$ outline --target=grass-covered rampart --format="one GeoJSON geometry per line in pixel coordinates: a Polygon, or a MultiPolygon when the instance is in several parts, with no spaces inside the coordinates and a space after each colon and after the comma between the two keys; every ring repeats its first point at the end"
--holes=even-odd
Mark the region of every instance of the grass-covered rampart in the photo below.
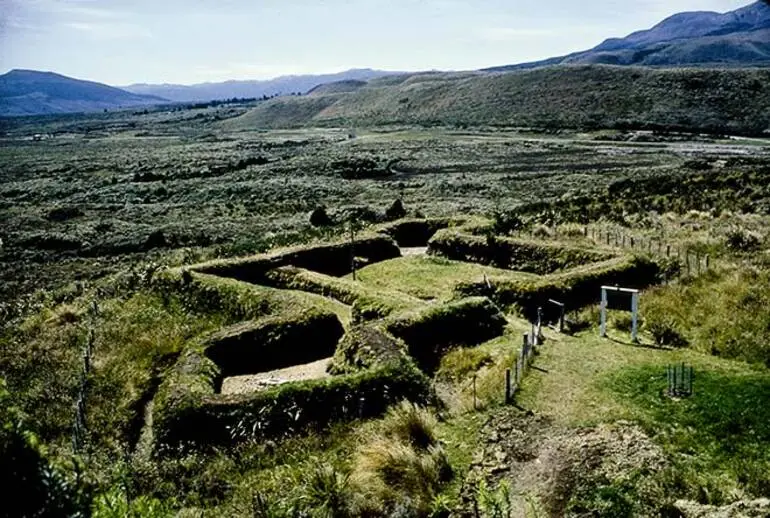
{"type": "Polygon", "coordinates": [[[468,261],[501,268],[543,275],[574,267],[611,259],[614,254],[554,243],[500,237],[490,234],[484,237],[452,229],[438,231],[429,242],[429,252],[453,260],[468,261]]]}

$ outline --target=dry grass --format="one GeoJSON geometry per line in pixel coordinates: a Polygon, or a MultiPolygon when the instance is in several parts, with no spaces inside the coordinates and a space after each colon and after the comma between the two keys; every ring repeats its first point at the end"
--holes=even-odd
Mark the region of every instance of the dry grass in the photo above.
{"type": "Polygon", "coordinates": [[[410,509],[420,517],[428,513],[442,485],[452,477],[452,470],[445,449],[438,443],[436,431],[437,419],[427,410],[408,403],[403,403],[388,412],[379,429],[371,434],[354,455],[351,484],[362,497],[359,504],[362,515],[380,515],[392,512],[397,508],[410,509]]]}
{"type": "Polygon", "coordinates": [[[437,444],[436,429],[438,422],[434,414],[425,408],[408,401],[402,401],[400,404],[388,410],[383,421],[382,430],[385,435],[410,445],[417,449],[426,449],[437,444]]]}

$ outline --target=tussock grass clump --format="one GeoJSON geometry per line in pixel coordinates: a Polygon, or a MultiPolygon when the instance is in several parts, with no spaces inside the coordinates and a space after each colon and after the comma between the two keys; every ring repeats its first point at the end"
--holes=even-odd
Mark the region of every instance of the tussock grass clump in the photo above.
{"type": "Polygon", "coordinates": [[[458,348],[447,353],[442,359],[440,367],[437,374],[441,379],[456,380],[461,380],[483,367],[493,363],[493,358],[489,351],[479,348],[458,348]]]}
{"type": "Polygon", "coordinates": [[[437,444],[436,429],[438,422],[435,416],[425,408],[408,401],[403,401],[396,406],[388,410],[385,416],[383,424],[383,432],[394,439],[399,440],[420,449],[426,449],[437,444]]]}
{"type": "Polygon", "coordinates": [[[351,482],[362,497],[359,511],[363,515],[390,515],[398,509],[411,515],[423,516],[427,515],[441,486],[452,478],[452,470],[445,451],[436,438],[436,419],[428,410],[408,403],[403,403],[387,413],[379,431],[375,432],[355,453],[351,482]]]}
{"type": "MultiPolygon", "coordinates": [[[[504,401],[504,384],[506,372],[515,362],[519,349],[511,343],[512,335],[506,334],[474,348],[458,348],[449,352],[441,359],[441,363],[437,371],[437,379],[443,382],[440,395],[451,414],[461,414],[474,410],[479,410],[500,404],[504,401]]],[[[520,343],[516,339],[515,344],[520,343]]]]}
{"type": "Polygon", "coordinates": [[[345,518],[354,516],[354,494],[350,485],[350,475],[337,469],[329,463],[316,461],[311,469],[306,491],[301,500],[306,507],[313,510],[313,516],[333,518],[345,518]]]}

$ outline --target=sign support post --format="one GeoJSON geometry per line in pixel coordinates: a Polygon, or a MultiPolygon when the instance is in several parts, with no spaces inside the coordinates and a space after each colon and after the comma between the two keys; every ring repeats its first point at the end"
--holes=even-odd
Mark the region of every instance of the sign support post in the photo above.
{"type": "Polygon", "coordinates": [[[638,344],[638,316],[640,295],[639,290],[625,288],[606,286],[602,286],[601,291],[601,308],[600,337],[607,337],[607,310],[609,307],[609,301],[608,292],[620,293],[628,295],[631,295],[631,306],[630,310],[632,314],[632,341],[638,344]]]}

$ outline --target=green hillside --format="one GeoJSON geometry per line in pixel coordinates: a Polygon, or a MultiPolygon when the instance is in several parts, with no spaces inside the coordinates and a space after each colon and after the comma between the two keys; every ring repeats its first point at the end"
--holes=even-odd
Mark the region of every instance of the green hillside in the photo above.
{"type": "Polygon", "coordinates": [[[491,125],[578,128],[631,128],[664,129],[758,135],[770,129],[770,70],[762,69],[713,70],[709,69],[669,69],[665,70],[603,66],[562,66],[504,73],[422,74],[376,81],[354,92],[307,98],[277,99],[259,106],[245,115],[225,123],[228,129],[277,128],[295,126],[367,126],[403,124],[477,126],[491,125]]]}

